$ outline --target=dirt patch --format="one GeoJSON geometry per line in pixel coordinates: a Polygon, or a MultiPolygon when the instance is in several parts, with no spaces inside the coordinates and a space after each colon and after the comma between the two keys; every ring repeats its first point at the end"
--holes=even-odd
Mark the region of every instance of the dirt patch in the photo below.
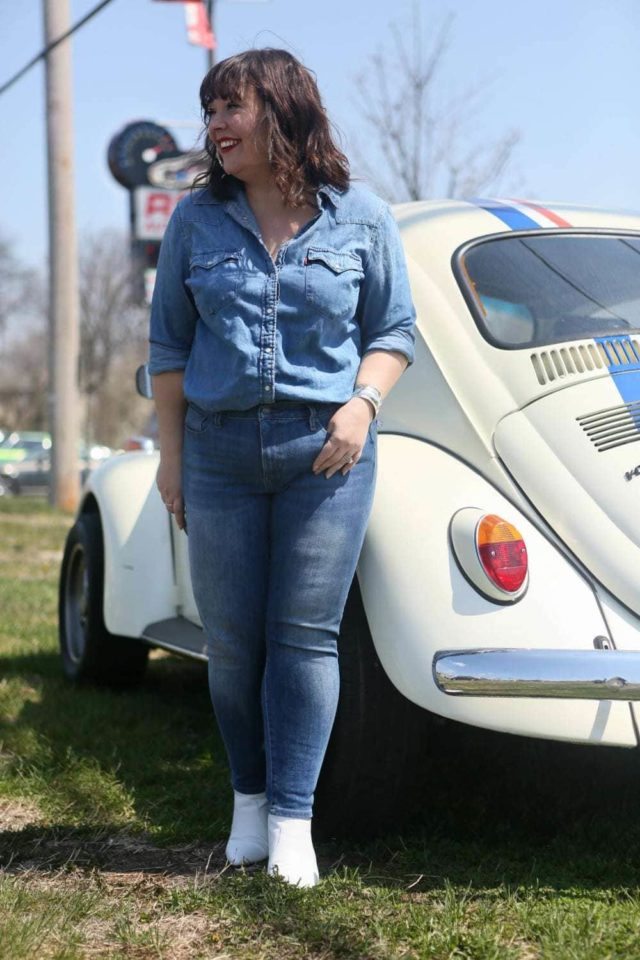
{"type": "Polygon", "coordinates": [[[15,827],[7,827],[3,824],[4,832],[0,834],[0,867],[7,873],[23,873],[27,871],[49,871],[72,866],[98,870],[103,874],[121,878],[131,875],[141,876],[147,874],[192,878],[197,874],[217,873],[226,868],[223,841],[207,845],[193,843],[161,848],[147,836],[122,834],[96,838],[81,836],[75,832],[52,828],[33,831],[33,817],[25,815],[21,825],[26,828],[23,834],[14,832],[20,830],[18,813],[13,811],[15,827]]]}
{"type": "MultiPolygon", "coordinates": [[[[28,889],[32,895],[42,895],[41,903],[46,907],[53,894],[59,904],[61,893],[67,903],[79,897],[98,897],[99,908],[74,923],[74,940],[81,948],[83,957],[111,957],[115,954],[143,960],[189,960],[221,956],[230,957],[224,945],[234,921],[195,908],[186,912],[168,911],[166,898],[173,890],[188,889],[192,891],[211,882],[211,877],[186,877],[150,876],[139,873],[116,874],[67,867],[61,870],[45,872],[35,869],[24,870],[13,876],[13,881],[28,889]]],[[[39,944],[38,960],[58,956],[68,934],[64,929],[57,930],[54,923],[45,940],[39,944]]]]}
{"type": "Polygon", "coordinates": [[[30,801],[18,800],[0,799],[0,831],[5,832],[20,831],[29,826],[39,825],[43,820],[42,814],[36,804],[30,801]]]}
{"type": "Polygon", "coordinates": [[[54,550],[37,550],[31,558],[30,556],[30,561],[35,563],[40,562],[46,563],[49,562],[57,562],[61,561],[63,553],[62,548],[54,550]]]}
{"type": "Polygon", "coordinates": [[[23,524],[30,527],[45,528],[49,528],[71,526],[72,522],[72,518],[53,514],[33,512],[35,513],[20,513],[9,512],[5,513],[0,513],[0,526],[5,525],[10,525],[23,524]]]}
{"type": "MultiPolygon", "coordinates": [[[[81,903],[86,896],[96,897],[97,908],[74,922],[74,940],[85,958],[111,957],[115,954],[143,960],[200,960],[239,955],[229,952],[229,940],[233,938],[234,921],[194,904],[185,910],[173,910],[170,906],[172,892],[187,891],[189,895],[204,891],[222,877],[236,872],[226,861],[223,842],[207,845],[193,843],[161,848],[146,836],[120,834],[95,838],[80,837],[69,831],[44,829],[34,836],[31,830],[17,836],[12,845],[8,833],[0,834],[0,876],[28,891],[44,909],[64,910],[60,903],[81,903]]],[[[54,922],[49,932],[38,948],[39,960],[57,956],[69,935],[64,924],[58,931],[54,922]]],[[[265,869],[263,864],[245,868],[249,871],[265,869]]]]}

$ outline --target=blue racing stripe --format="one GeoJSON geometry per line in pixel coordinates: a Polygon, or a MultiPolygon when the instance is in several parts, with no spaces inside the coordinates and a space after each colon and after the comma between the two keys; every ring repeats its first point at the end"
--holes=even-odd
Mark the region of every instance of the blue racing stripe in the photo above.
{"type": "Polygon", "coordinates": [[[496,216],[512,229],[544,229],[541,225],[519,210],[495,200],[479,198],[473,198],[467,201],[479,207],[496,216]]]}
{"type": "Polygon", "coordinates": [[[609,359],[608,370],[617,389],[625,403],[640,401],[640,357],[636,348],[628,335],[621,336],[594,338],[596,342],[602,345],[606,354],[609,359]],[[616,350],[616,343],[622,356],[622,360],[616,350]],[[635,361],[630,358],[636,357],[635,361]]]}

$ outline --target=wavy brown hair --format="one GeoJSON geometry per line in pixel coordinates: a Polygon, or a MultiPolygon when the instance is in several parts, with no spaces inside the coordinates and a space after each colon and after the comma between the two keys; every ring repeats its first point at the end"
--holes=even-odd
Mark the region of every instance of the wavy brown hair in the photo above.
{"type": "MultiPolygon", "coordinates": [[[[200,89],[200,100],[205,128],[210,120],[209,106],[214,99],[242,99],[247,85],[254,87],[263,105],[266,138],[269,145],[269,161],[277,184],[287,204],[296,208],[309,202],[312,192],[325,182],[343,190],[348,186],[350,178],[348,159],[337,147],[333,139],[329,120],[312,73],[287,51],[273,48],[248,50],[230,57],[215,65],[205,76],[200,89]]],[[[226,175],[216,156],[216,149],[205,131],[206,152],[210,160],[209,168],[196,178],[194,187],[207,186],[216,199],[228,199],[239,180],[231,175],[226,175]]]]}

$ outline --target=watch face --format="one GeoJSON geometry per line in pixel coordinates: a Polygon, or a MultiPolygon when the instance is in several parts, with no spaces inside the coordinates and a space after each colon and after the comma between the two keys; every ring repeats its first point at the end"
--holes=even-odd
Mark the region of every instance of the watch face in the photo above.
{"type": "Polygon", "coordinates": [[[151,121],[140,121],[126,125],[110,142],[107,157],[109,168],[113,176],[120,184],[129,189],[138,186],[149,185],[148,168],[159,159],[182,155],[175,140],[165,128],[151,121]]]}

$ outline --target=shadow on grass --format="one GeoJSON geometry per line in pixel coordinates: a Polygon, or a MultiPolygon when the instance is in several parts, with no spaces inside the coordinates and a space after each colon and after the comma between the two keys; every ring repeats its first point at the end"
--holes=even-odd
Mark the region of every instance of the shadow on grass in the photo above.
{"type": "Polygon", "coordinates": [[[147,834],[131,833],[116,822],[103,824],[99,829],[89,826],[72,828],[65,824],[50,825],[46,827],[29,826],[19,830],[0,831],[0,866],[8,873],[20,873],[27,870],[49,871],[74,868],[87,871],[98,870],[102,873],[124,874],[131,873],[159,874],[170,877],[217,874],[225,868],[224,840],[208,844],[197,842],[160,846],[147,834]]]}
{"type": "MultiPolygon", "coordinates": [[[[176,658],[151,660],[145,684],[134,691],[118,692],[86,686],[72,687],[62,676],[56,653],[0,658],[0,675],[33,685],[35,694],[25,699],[17,713],[0,722],[5,768],[41,806],[46,824],[0,833],[0,863],[40,865],[45,869],[68,862],[119,872],[131,870],[174,872],[221,869],[231,807],[231,793],[224,751],[212,715],[204,665],[176,658]]],[[[317,844],[323,875],[331,868],[356,867],[368,885],[399,886],[421,893],[448,882],[484,887],[538,883],[555,890],[625,887],[640,884],[640,824],[637,812],[640,795],[640,758],[637,750],[584,747],[496,734],[433,718],[433,734],[416,775],[421,780],[424,805],[411,822],[375,839],[317,844]]]]}
{"type": "Polygon", "coordinates": [[[631,887],[640,884],[640,755],[637,749],[585,746],[498,734],[434,717],[434,738],[425,754],[425,766],[422,774],[424,807],[402,831],[359,846],[359,857],[368,856],[374,863],[383,861],[385,849],[399,875],[413,875],[419,890],[442,884],[443,879],[480,886],[502,883],[511,886],[535,882],[553,889],[631,887]]]}
{"type": "Polygon", "coordinates": [[[151,660],[144,684],[135,690],[119,691],[85,685],[72,686],[63,676],[56,653],[0,658],[0,676],[16,678],[29,686],[15,714],[0,720],[0,738],[4,743],[5,780],[21,785],[21,792],[37,801],[47,821],[70,827],[99,827],[106,823],[136,831],[149,831],[159,843],[220,840],[229,818],[231,800],[225,756],[210,705],[205,666],[197,662],[173,658],[151,660]]]}

